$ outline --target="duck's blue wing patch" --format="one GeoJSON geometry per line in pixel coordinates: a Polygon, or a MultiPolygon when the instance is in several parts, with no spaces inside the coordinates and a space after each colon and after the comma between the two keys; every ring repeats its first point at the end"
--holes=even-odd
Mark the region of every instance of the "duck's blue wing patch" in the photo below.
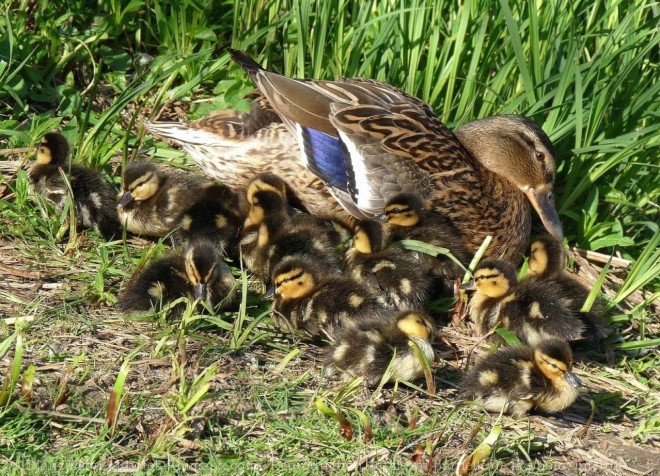
{"type": "Polygon", "coordinates": [[[348,178],[344,156],[345,153],[339,139],[319,131],[307,128],[301,128],[301,134],[303,149],[307,166],[312,172],[325,182],[328,186],[347,191],[348,183],[348,178]]]}

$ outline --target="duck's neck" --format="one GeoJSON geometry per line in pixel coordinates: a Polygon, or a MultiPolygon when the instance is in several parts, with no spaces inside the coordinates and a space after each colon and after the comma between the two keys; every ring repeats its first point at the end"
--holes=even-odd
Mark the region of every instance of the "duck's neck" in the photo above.
{"type": "Polygon", "coordinates": [[[456,131],[457,138],[467,150],[473,159],[472,164],[475,174],[479,176],[478,182],[482,189],[474,192],[480,196],[479,200],[483,205],[479,225],[492,227],[492,230],[481,230],[494,237],[487,251],[487,255],[510,260],[516,263],[520,261],[529,243],[531,228],[531,206],[525,194],[505,175],[495,172],[488,167],[489,161],[488,155],[489,147],[476,140],[474,135],[469,133],[465,127],[456,131]],[[503,233],[497,230],[505,230],[503,233]]]}

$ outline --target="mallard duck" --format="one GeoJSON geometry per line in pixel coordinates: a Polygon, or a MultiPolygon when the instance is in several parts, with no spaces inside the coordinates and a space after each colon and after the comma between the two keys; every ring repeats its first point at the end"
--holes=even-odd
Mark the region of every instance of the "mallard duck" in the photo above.
{"type": "Polygon", "coordinates": [[[464,285],[464,289],[474,289],[475,293],[470,300],[468,307],[471,317],[479,331],[484,334],[496,326],[503,326],[515,333],[524,343],[536,344],[550,336],[567,340],[575,340],[583,337],[584,325],[578,318],[575,312],[566,306],[561,289],[557,287],[531,280],[518,283],[515,269],[511,264],[501,260],[488,259],[480,262],[475,270],[473,282],[464,285]]]}
{"type": "Polygon", "coordinates": [[[310,259],[304,256],[293,256],[285,259],[274,267],[272,273],[273,285],[266,297],[275,296],[273,303],[273,322],[281,329],[287,332],[301,331],[312,338],[333,338],[339,329],[358,329],[361,322],[373,322],[377,321],[392,322],[393,312],[379,303],[377,298],[358,282],[341,274],[329,273],[325,266],[314,259],[310,259]]]}
{"type": "Polygon", "coordinates": [[[487,254],[519,260],[527,245],[531,227],[530,202],[538,212],[547,230],[560,240],[562,236],[561,225],[553,204],[552,191],[555,174],[554,149],[547,135],[530,118],[508,115],[496,116],[469,123],[452,133],[438,119],[429,106],[389,85],[366,79],[349,79],[341,81],[295,80],[265,71],[247,55],[239,51],[229,50],[231,56],[253,79],[263,97],[248,115],[226,112],[186,125],[151,124],[147,126],[152,131],[172,138],[189,150],[194,159],[207,174],[229,183],[239,182],[244,174],[265,166],[292,179],[292,185],[312,212],[336,206],[336,202],[329,199],[331,193],[353,217],[364,218],[382,213],[384,204],[393,193],[416,191],[456,226],[470,251],[474,253],[487,234],[495,237],[487,254]],[[271,122],[262,129],[252,128],[254,112],[260,108],[276,112],[288,129],[278,122],[271,122]],[[230,161],[228,150],[237,150],[230,161]],[[295,154],[300,154],[300,164],[294,161],[295,154]],[[265,131],[265,139],[254,130],[265,131]],[[275,130],[277,139],[269,138],[275,130]]]}
{"type": "Polygon", "coordinates": [[[374,386],[380,383],[389,366],[391,372],[387,381],[403,380],[412,381],[423,375],[423,366],[411,347],[410,342],[416,344],[426,358],[433,363],[434,352],[430,343],[433,332],[431,322],[427,316],[419,312],[406,311],[395,317],[391,323],[379,321],[372,323],[363,323],[361,331],[350,330],[338,333],[326,351],[326,361],[331,367],[337,369],[347,376],[364,376],[368,386],[374,386]]]}
{"type": "Polygon", "coordinates": [[[162,237],[167,235],[180,225],[183,214],[204,195],[206,189],[213,184],[208,178],[173,170],[167,169],[147,160],[135,160],[129,162],[123,172],[120,192],[117,203],[117,208],[120,221],[129,232],[154,237],[162,237]]]}
{"type": "MultiPolygon", "coordinates": [[[[237,301],[237,282],[214,243],[200,240],[176,253],[150,262],[140,273],[132,278],[118,301],[118,308],[127,311],[138,310],[160,309],[169,303],[183,297],[193,300],[199,299],[213,308],[224,309],[234,306],[237,301]]],[[[185,304],[176,307],[171,311],[175,314],[181,313],[185,308],[185,304]]]]}
{"type": "Polygon", "coordinates": [[[90,168],[78,165],[72,165],[69,160],[69,143],[61,133],[51,132],[44,136],[38,148],[36,156],[36,162],[30,167],[28,175],[34,190],[52,204],[59,213],[62,209],[69,190],[62,173],[67,177],[71,188],[76,214],[77,225],[80,227],[93,228],[106,239],[121,237],[121,227],[119,223],[114,202],[114,192],[111,187],[98,172],[90,168]]]}
{"type": "Polygon", "coordinates": [[[512,347],[501,349],[487,356],[469,372],[465,376],[459,387],[459,392],[463,398],[470,399],[482,404],[488,411],[506,413],[518,418],[535,408],[551,413],[559,412],[567,408],[576,400],[581,382],[572,372],[572,353],[568,343],[559,339],[546,339],[533,346],[512,347]]]}
{"type": "Polygon", "coordinates": [[[382,222],[372,219],[364,219],[357,222],[354,229],[352,246],[346,253],[346,261],[349,267],[350,275],[357,281],[364,285],[385,305],[394,309],[417,309],[425,306],[431,295],[432,278],[425,259],[419,253],[412,253],[395,246],[391,246],[388,232],[382,222]]]}
{"type": "Polygon", "coordinates": [[[587,339],[598,340],[606,338],[611,332],[602,316],[604,305],[601,299],[597,299],[589,312],[580,312],[590,292],[580,281],[569,273],[565,268],[566,258],[565,252],[561,243],[549,236],[542,236],[532,242],[526,279],[532,279],[550,287],[559,289],[564,303],[569,309],[573,310],[586,326],[584,334],[587,339]]]}

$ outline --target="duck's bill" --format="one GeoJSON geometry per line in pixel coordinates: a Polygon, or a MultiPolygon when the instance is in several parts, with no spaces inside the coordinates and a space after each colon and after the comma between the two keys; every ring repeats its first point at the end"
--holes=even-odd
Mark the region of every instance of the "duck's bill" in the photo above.
{"type": "Polygon", "coordinates": [[[119,207],[124,207],[129,204],[133,201],[133,198],[130,192],[131,191],[125,191],[120,197],[117,203],[118,208],[119,207]]]}
{"type": "Polygon", "coordinates": [[[194,293],[195,299],[200,299],[198,300],[206,301],[207,295],[207,288],[206,284],[201,283],[197,283],[194,287],[194,293]]]}
{"type": "Polygon", "coordinates": [[[471,280],[465,283],[460,285],[460,289],[466,291],[471,291],[476,289],[476,285],[474,279],[471,279],[471,280]]]}
{"type": "Polygon", "coordinates": [[[570,385],[575,388],[581,387],[583,385],[581,381],[576,375],[571,372],[567,372],[565,375],[565,379],[569,384],[570,385]]]}
{"type": "Polygon", "coordinates": [[[539,215],[544,226],[551,236],[558,241],[563,241],[563,229],[553,202],[550,191],[540,191],[535,189],[531,189],[526,192],[528,198],[539,215]]]}
{"type": "Polygon", "coordinates": [[[263,296],[264,299],[271,299],[275,297],[276,293],[276,288],[273,284],[273,286],[268,287],[266,292],[263,296]]]}

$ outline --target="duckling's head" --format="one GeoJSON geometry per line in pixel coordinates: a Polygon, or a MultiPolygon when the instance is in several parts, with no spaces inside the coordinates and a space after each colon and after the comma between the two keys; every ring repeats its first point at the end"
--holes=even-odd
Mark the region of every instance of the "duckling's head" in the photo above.
{"type": "Polygon", "coordinates": [[[582,385],[578,377],[571,372],[573,360],[571,349],[567,342],[556,338],[552,338],[544,340],[534,348],[534,360],[540,371],[558,388],[563,380],[572,387],[576,388],[582,385]]]}
{"type": "Polygon", "coordinates": [[[526,195],[540,216],[547,231],[560,242],[563,238],[562,226],[554,205],[553,190],[556,172],[554,147],[545,132],[531,119],[523,116],[509,115],[500,115],[486,118],[466,124],[455,131],[460,141],[473,156],[485,167],[510,181],[526,195]]]}
{"type": "Polygon", "coordinates": [[[398,329],[410,338],[417,337],[421,338],[427,341],[431,340],[433,329],[432,325],[428,317],[424,313],[413,311],[414,312],[406,311],[397,316],[395,320],[398,329]]]}
{"type": "Polygon", "coordinates": [[[207,302],[209,294],[209,287],[225,277],[233,279],[229,270],[218,254],[215,247],[209,242],[197,242],[187,248],[184,252],[184,266],[186,278],[193,287],[195,300],[196,298],[207,302]]]}
{"type": "Polygon", "coordinates": [[[286,199],[287,195],[287,185],[283,179],[273,173],[267,172],[263,172],[258,174],[249,182],[246,193],[247,202],[251,207],[254,203],[254,197],[257,192],[262,191],[270,191],[286,199]]]}
{"type": "Polygon", "coordinates": [[[68,142],[64,136],[58,132],[52,132],[46,134],[43,138],[37,150],[36,157],[37,164],[44,165],[52,165],[61,166],[65,164],[67,160],[69,152],[69,146],[68,142]]]}
{"type": "Polygon", "coordinates": [[[285,300],[303,298],[312,293],[317,287],[322,274],[315,264],[307,259],[301,258],[290,258],[282,261],[274,268],[272,273],[274,290],[274,294],[285,300]]]}
{"type": "Polygon", "coordinates": [[[564,266],[564,250],[560,242],[549,236],[545,236],[536,239],[531,246],[531,251],[528,263],[528,275],[532,277],[536,276],[545,275],[549,276],[557,274],[563,270],[564,266]]]}
{"type": "Polygon", "coordinates": [[[422,199],[417,195],[413,193],[399,193],[388,200],[384,208],[385,218],[388,224],[398,226],[411,227],[417,225],[421,219],[421,215],[423,210],[424,205],[422,199]]]}
{"type": "Polygon", "coordinates": [[[155,195],[160,186],[161,180],[158,169],[152,162],[143,160],[129,162],[124,172],[117,206],[121,208],[126,206],[134,202],[139,202],[147,200],[155,195]]]}
{"type": "Polygon", "coordinates": [[[365,219],[357,222],[354,228],[352,245],[358,252],[366,254],[376,253],[383,250],[386,246],[387,240],[387,235],[382,222],[371,219],[365,219]]]}
{"type": "Polygon", "coordinates": [[[473,282],[463,286],[464,289],[476,289],[476,292],[491,298],[499,298],[508,294],[515,285],[517,281],[516,271],[513,266],[504,261],[495,259],[488,259],[480,262],[473,275],[473,282]]]}
{"type": "Polygon", "coordinates": [[[268,217],[281,217],[288,206],[284,197],[277,192],[270,190],[257,190],[252,194],[251,201],[251,205],[244,226],[259,225],[268,217]]]}

